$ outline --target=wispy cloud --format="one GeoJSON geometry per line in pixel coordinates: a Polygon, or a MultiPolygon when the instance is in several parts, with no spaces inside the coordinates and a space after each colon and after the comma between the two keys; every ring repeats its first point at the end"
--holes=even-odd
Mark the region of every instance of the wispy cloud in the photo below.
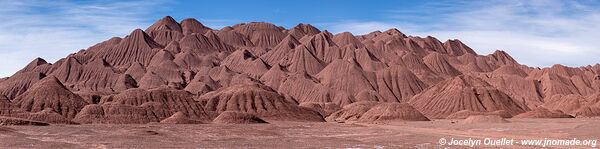
{"type": "Polygon", "coordinates": [[[435,36],[441,39],[460,39],[475,49],[481,54],[488,54],[497,49],[506,50],[521,63],[533,66],[549,66],[557,63],[572,66],[581,66],[600,62],[600,42],[596,41],[600,38],[600,16],[599,3],[595,1],[547,0],[510,0],[506,1],[453,1],[433,2],[411,9],[389,10],[385,11],[391,20],[372,22],[341,22],[331,26],[335,32],[344,30],[359,34],[365,34],[364,26],[370,26],[376,29],[391,27],[395,27],[408,34],[424,36],[429,35],[435,36]]]}
{"type": "Polygon", "coordinates": [[[69,54],[85,48],[114,36],[124,36],[134,29],[148,26],[154,18],[151,13],[156,10],[156,6],[165,3],[161,1],[129,1],[125,2],[115,1],[87,1],[83,2],[69,1],[49,1],[26,0],[22,1],[0,1],[0,28],[4,29],[0,33],[0,64],[0,77],[11,75],[33,59],[40,56],[50,62],[53,62],[69,54]]]}

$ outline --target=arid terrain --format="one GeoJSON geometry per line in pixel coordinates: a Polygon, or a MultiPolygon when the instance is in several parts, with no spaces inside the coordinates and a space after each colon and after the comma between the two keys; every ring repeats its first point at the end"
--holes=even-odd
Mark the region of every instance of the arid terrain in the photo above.
{"type": "MultiPolygon", "coordinates": [[[[288,29],[265,22],[242,23],[218,29],[209,28],[193,18],[178,21],[167,15],[144,30],[136,28],[126,37],[115,37],[68,55],[52,64],[39,57],[10,77],[0,79],[0,118],[2,147],[10,148],[17,147],[61,148],[65,147],[152,148],[174,147],[193,148],[287,148],[291,147],[374,148],[382,147],[397,148],[436,148],[440,139],[466,138],[563,139],[567,138],[598,139],[600,110],[600,64],[577,67],[569,67],[557,64],[546,68],[532,67],[520,64],[506,52],[499,50],[487,55],[480,55],[458,39],[442,41],[430,36],[424,37],[406,35],[398,30],[375,31],[364,35],[354,35],[348,32],[334,34],[305,23],[288,29]]],[[[567,149],[575,146],[560,146],[567,149]]]]}
{"type": "MultiPolygon", "coordinates": [[[[600,119],[510,119],[511,123],[485,124],[461,124],[460,120],[440,120],[416,122],[397,122],[384,125],[372,124],[309,123],[279,122],[268,124],[204,124],[198,125],[182,124],[176,125],[155,123],[151,124],[111,125],[102,124],[98,125],[63,125],[41,126],[0,126],[0,148],[379,148],[466,148],[461,146],[440,146],[437,141],[441,138],[501,138],[526,139],[568,139],[572,138],[585,139],[597,139],[598,135],[595,131],[600,127],[600,119]]],[[[541,146],[476,146],[480,148],[537,148],[541,146]]],[[[554,146],[548,148],[590,148],[590,146],[554,146]]]]}

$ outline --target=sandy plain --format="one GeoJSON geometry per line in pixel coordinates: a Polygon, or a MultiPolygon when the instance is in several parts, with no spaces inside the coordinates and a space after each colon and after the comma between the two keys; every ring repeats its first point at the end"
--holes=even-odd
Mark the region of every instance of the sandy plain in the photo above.
{"type": "MultiPolygon", "coordinates": [[[[517,139],[598,139],[600,135],[600,119],[509,119],[510,123],[488,123],[464,124],[459,120],[436,120],[424,122],[393,122],[384,124],[342,123],[309,123],[287,122],[273,122],[269,124],[235,124],[229,125],[213,124],[177,125],[167,124],[121,125],[107,124],[83,125],[18,126],[0,126],[0,148],[468,148],[468,146],[455,146],[441,145],[437,142],[442,138],[449,139],[480,139],[487,138],[498,139],[502,138],[517,139]]],[[[523,146],[519,145],[507,146],[490,146],[480,145],[475,148],[540,148],[540,146],[523,146]]],[[[551,146],[545,148],[591,148],[591,146],[551,146]]]]}

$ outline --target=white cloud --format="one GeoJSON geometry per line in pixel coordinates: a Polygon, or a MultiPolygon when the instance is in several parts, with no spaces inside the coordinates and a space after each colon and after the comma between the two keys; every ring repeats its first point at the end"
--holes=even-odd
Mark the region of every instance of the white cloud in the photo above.
{"type": "Polygon", "coordinates": [[[363,34],[367,32],[365,26],[372,27],[376,30],[386,30],[380,28],[390,28],[395,27],[407,34],[423,36],[432,35],[441,40],[452,39],[459,39],[476,50],[479,54],[488,54],[497,49],[505,50],[521,63],[533,66],[550,66],[557,63],[572,66],[583,66],[600,62],[600,42],[597,41],[600,37],[600,10],[588,5],[583,1],[544,0],[540,1],[532,0],[526,1],[510,0],[508,1],[485,1],[449,3],[447,1],[442,4],[436,2],[417,9],[417,11],[428,10],[431,15],[426,15],[408,10],[396,11],[391,10],[386,12],[394,20],[373,22],[343,22],[329,25],[337,31],[350,31],[357,34],[363,34]],[[407,18],[414,19],[421,23],[416,24],[410,21],[402,20],[407,18]]]}
{"type": "Polygon", "coordinates": [[[0,77],[4,77],[9,76],[23,67],[32,60],[37,57],[41,57],[45,59],[49,62],[53,62],[69,54],[88,47],[115,36],[124,36],[136,28],[145,28],[152,20],[145,19],[156,19],[149,16],[152,11],[152,7],[163,3],[159,1],[129,1],[125,2],[113,1],[88,1],[84,2],[66,1],[48,1],[26,0],[24,1],[0,1],[0,24],[0,28],[4,29],[0,34],[0,77]]]}

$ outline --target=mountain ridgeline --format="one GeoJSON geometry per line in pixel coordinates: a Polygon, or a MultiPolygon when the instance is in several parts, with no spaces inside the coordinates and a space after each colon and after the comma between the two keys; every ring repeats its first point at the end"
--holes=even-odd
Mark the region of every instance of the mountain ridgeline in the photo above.
{"type": "Polygon", "coordinates": [[[427,121],[431,119],[462,118],[472,115],[500,115],[504,117],[556,118],[561,117],[600,117],[600,65],[573,68],[560,65],[544,68],[534,68],[520,64],[504,51],[497,51],[488,55],[480,55],[459,40],[440,41],[433,37],[408,36],[396,29],[377,31],[364,35],[354,35],[348,32],[334,34],[316,28],[308,24],[300,24],[290,29],[263,22],[242,23],[217,30],[205,26],[195,19],[185,19],[179,22],[168,16],[163,18],[144,30],[136,29],[124,37],[115,37],[65,57],[52,64],[40,58],[35,59],[11,77],[0,79],[0,116],[5,119],[19,119],[49,123],[76,124],[100,123],[113,124],[176,123],[244,123],[262,123],[276,121],[344,122],[349,121],[375,122],[384,121],[427,121]]]}

